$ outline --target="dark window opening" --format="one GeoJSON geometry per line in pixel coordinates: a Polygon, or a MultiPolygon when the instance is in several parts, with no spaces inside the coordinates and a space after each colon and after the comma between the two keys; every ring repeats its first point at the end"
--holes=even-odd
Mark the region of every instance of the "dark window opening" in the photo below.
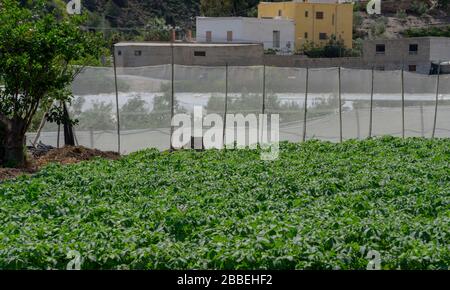
{"type": "Polygon", "coordinates": [[[281,17],[282,15],[282,10],[278,10],[278,16],[281,17]]]}
{"type": "Polygon", "coordinates": [[[142,55],[142,51],[140,50],[135,50],[134,52],[135,56],[141,56],[142,55]]]}
{"type": "Polygon", "coordinates": [[[324,12],[319,12],[321,11],[317,12],[316,13],[316,19],[324,19],[324,12]]]}
{"type": "Polygon", "coordinates": [[[280,31],[273,31],[273,48],[280,48],[280,31]]]}
{"type": "Polygon", "coordinates": [[[119,57],[120,56],[122,55],[122,51],[120,49],[118,52],[119,57]]]}
{"type": "Polygon", "coordinates": [[[385,45],[383,44],[377,44],[376,47],[376,54],[385,54],[385,45]]]}
{"type": "Polygon", "coordinates": [[[416,55],[418,52],[418,44],[410,44],[409,47],[409,54],[412,55],[416,55]]]}
{"type": "Polygon", "coordinates": [[[321,40],[325,40],[329,37],[327,37],[327,33],[319,33],[319,39],[321,40]]]}
{"type": "Polygon", "coordinates": [[[206,55],[206,51],[194,51],[194,56],[198,56],[205,57],[206,55]]]}
{"type": "Polygon", "coordinates": [[[307,11],[305,11],[305,18],[308,18],[309,16],[309,12],[307,11]]]}
{"type": "Polygon", "coordinates": [[[308,32],[305,32],[304,34],[304,38],[307,39],[308,39],[308,32]]]}
{"type": "Polygon", "coordinates": [[[233,31],[227,31],[227,40],[228,42],[232,42],[233,40],[233,31]]]}
{"type": "Polygon", "coordinates": [[[416,72],[417,68],[417,66],[415,65],[409,65],[408,68],[410,72],[416,72]]]}

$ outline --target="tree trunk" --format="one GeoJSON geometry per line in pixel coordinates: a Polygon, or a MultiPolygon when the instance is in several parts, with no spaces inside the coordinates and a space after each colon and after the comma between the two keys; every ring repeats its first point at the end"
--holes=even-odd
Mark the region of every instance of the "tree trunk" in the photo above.
{"type": "Polygon", "coordinates": [[[26,125],[25,120],[17,118],[10,119],[0,116],[0,165],[8,167],[17,167],[24,166],[26,161],[25,148],[25,138],[24,129],[26,125]]]}
{"type": "Polygon", "coordinates": [[[69,114],[67,108],[66,104],[64,102],[63,107],[64,117],[63,119],[65,120],[63,126],[64,124],[64,135],[65,145],[68,146],[75,146],[75,140],[74,136],[72,123],[71,123],[69,114]]]}

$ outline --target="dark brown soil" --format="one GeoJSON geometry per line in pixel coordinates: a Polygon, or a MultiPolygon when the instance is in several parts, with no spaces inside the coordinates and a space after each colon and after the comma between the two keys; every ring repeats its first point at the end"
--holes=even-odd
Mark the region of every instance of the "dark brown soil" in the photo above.
{"type": "Polygon", "coordinates": [[[105,152],[95,149],[91,149],[81,146],[67,146],[59,149],[53,149],[41,157],[34,159],[30,156],[26,168],[0,168],[0,181],[3,180],[12,179],[21,175],[35,173],[42,167],[50,163],[71,164],[91,160],[97,157],[114,160],[121,158],[119,154],[115,152],[105,152]]]}

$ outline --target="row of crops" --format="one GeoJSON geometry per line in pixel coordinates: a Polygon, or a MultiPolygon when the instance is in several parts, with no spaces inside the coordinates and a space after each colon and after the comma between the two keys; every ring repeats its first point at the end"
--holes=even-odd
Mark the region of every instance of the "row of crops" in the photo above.
{"type": "Polygon", "coordinates": [[[348,141],[341,144],[313,141],[300,144],[285,143],[281,145],[280,158],[275,161],[261,161],[258,150],[195,151],[161,152],[154,150],[141,151],[117,161],[99,160],[66,166],[50,165],[32,177],[24,177],[0,184],[0,269],[65,269],[71,257],[67,254],[74,250],[81,256],[81,269],[366,269],[368,263],[367,254],[371,251],[379,252],[382,269],[448,269],[450,262],[450,139],[401,139],[386,137],[361,141],[348,141]]]}

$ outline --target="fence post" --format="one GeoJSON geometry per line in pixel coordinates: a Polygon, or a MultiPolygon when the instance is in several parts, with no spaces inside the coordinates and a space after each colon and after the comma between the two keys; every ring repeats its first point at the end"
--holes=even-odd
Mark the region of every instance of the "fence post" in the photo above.
{"type": "Polygon", "coordinates": [[[305,94],[304,113],[304,119],[303,130],[303,134],[302,141],[305,142],[306,140],[307,121],[307,113],[308,99],[309,81],[309,67],[307,67],[306,70],[305,90],[305,94]]]}
{"type": "Polygon", "coordinates": [[[94,149],[94,132],[92,127],[89,127],[89,132],[90,148],[93,149],[94,149]]]}
{"type": "Polygon", "coordinates": [[[424,119],[424,115],[423,104],[421,101],[420,105],[420,109],[421,125],[421,137],[425,137],[424,119]]]}
{"type": "Polygon", "coordinates": [[[266,66],[264,63],[263,68],[263,83],[262,100],[262,114],[266,113],[265,112],[265,107],[266,91],[266,66]]]}
{"type": "Polygon", "coordinates": [[[170,127],[170,151],[173,151],[173,142],[172,144],[173,130],[172,122],[174,115],[174,70],[175,72],[174,65],[175,67],[174,60],[174,46],[173,41],[172,39],[171,48],[171,108],[170,127]]]}
{"type": "Polygon", "coordinates": [[[358,106],[357,106],[354,108],[355,110],[356,123],[357,129],[357,139],[360,139],[361,138],[360,125],[359,113],[358,106]]]}
{"type": "Polygon", "coordinates": [[[339,136],[339,137],[341,144],[343,140],[343,136],[342,119],[342,108],[341,89],[341,68],[339,65],[338,72],[338,82],[339,106],[339,131],[340,129],[339,136]]]}
{"type": "Polygon", "coordinates": [[[405,138],[405,101],[404,84],[404,65],[402,66],[401,77],[401,85],[402,103],[402,138],[405,138]]]}
{"type": "Polygon", "coordinates": [[[113,45],[113,56],[114,76],[115,87],[116,107],[116,111],[117,125],[118,145],[118,152],[120,155],[121,151],[121,147],[120,120],[119,101],[118,86],[117,77],[116,60],[116,56],[115,45],[113,45]]]}
{"type": "MultiPolygon", "coordinates": [[[[263,85],[262,104],[262,114],[261,118],[257,118],[262,122],[265,119],[264,116],[266,109],[266,68],[266,64],[264,64],[263,67],[263,85]]],[[[266,126],[263,126],[263,124],[260,124],[261,135],[260,136],[260,140],[259,144],[262,144],[263,142],[264,132],[263,132],[266,126]]],[[[266,118],[266,119],[268,123],[268,118],[266,118]]],[[[269,129],[272,130],[272,129],[273,128],[269,129]]]]}
{"type": "Polygon", "coordinates": [[[369,125],[369,138],[372,138],[373,117],[373,106],[374,88],[374,66],[372,66],[371,83],[371,89],[370,104],[370,108],[369,125]]]}
{"type": "Polygon", "coordinates": [[[224,113],[223,132],[223,148],[226,149],[225,139],[226,137],[226,125],[228,102],[228,63],[226,63],[225,70],[225,100],[224,113]]]}
{"type": "Polygon", "coordinates": [[[438,70],[438,72],[436,86],[436,91],[435,110],[434,121],[433,125],[432,138],[435,138],[436,127],[437,123],[437,116],[438,110],[439,94],[440,78],[441,62],[439,59],[438,70]]]}

